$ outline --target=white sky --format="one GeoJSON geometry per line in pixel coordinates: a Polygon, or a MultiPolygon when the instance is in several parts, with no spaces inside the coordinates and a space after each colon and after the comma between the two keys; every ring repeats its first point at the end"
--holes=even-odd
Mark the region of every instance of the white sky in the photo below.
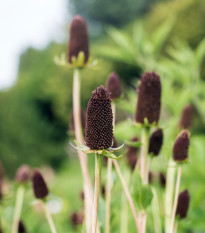
{"type": "Polygon", "coordinates": [[[63,39],[64,34],[62,30],[65,24],[68,17],[66,17],[67,11],[67,0],[0,0],[0,89],[5,88],[11,86],[14,82],[17,76],[18,63],[18,59],[20,54],[26,47],[31,46],[37,48],[43,48],[51,39],[59,40],[63,39]]]}

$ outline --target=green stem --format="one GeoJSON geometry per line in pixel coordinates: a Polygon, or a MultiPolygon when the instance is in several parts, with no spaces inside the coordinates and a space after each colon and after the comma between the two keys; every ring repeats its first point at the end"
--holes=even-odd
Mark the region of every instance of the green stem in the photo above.
{"type": "Polygon", "coordinates": [[[49,211],[47,206],[45,202],[46,201],[42,201],[43,203],[45,214],[47,220],[51,231],[53,233],[57,233],[54,222],[53,221],[50,211],[49,211]]]}
{"type": "Polygon", "coordinates": [[[179,192],[180,186],[181,177],[182,169],[182,165],[180,164],[178,168],[178,171],[176,184],[175,195],[173,208],[172,212],[172,216],[170,229],[170,233],[174,233],[174,225],[176,212],[178,201],[179,192]]]}
{"type": "Polygon", "coordinates": [[[153,216],[154,224],[155,233],[162,233],[161,223],[160,214],[159,205],[159,201],[158,199],[156,190],[153,188],[152,187],[153,197],[154,195],[152,202],[152,212],[153,216]]]}
{"type": "Polygon", "coordinates": [[[167,171],[166,180],[165,198],[164,202],[165,214],[165,232],[168,233],[169,233],[171,221],[172,210],[173,204],[174,188],[175,174],[176,168],[176,164],[171,158],[169,162],[167,171]]]}
{"type": "Polygon", "coordinates": [[[98,210],[99,202],[100,186],[101,175],[102,159],[102,155],[98,154],[96,154],[95,157],[95,183],[94,200],[93,208],[92,225],[92,233],[96,233],[97,231],[97,226],[98,210]]]}
{"type": "Polygon", "coordinates": [[[25,193],[24,187],[23,185],[19,185],[18,189],[17,190],[16,200],[14,214],[13,222],[12,227],[12,231],[10,232],[15,233],[19,232],[18,231],[18,227],[20,219],[21,213],[23,203],[24,195],[24,191],[25,193]]]}
{"type": "MultiPolygon", "coordinates": [[[[90,216],[92,215],[92,200],[93,198],[92,187],[89,174],[87,162],[87,158],[85,154],[82,151],[78,150],[78,155],[82,172],[83,177],[85,201],[85,207],[84,211],[85,211],[84,217],[85,215],[86,228],[86,232],[89,233],[91,232],[91,224],[92,224],[90,216]]],[[[76,68],[74,71],[73,84],[73,110],[74,118],[73,116],[74,121],[75,135],[77,141],[83,145],[84,141],[82,133],[81,115],[80,102],[80,73],[79,69],[76,68]]]]}

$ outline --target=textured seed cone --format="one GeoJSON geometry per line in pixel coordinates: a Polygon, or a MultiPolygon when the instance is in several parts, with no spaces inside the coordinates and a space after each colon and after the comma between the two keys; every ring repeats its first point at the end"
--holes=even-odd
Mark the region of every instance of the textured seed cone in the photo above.
{"type": "Polygon", "coordinates": [[[174,144],[173,151],[173,159],[176,161],[186,161],[184,160],[188,159],[188,152],[190,141],[190,135],[188,130],[183,130],[179,135],[176,140],[174,144]]]}
{"type": "Polygon", "coordinates": [[[30,180],[31,171],[29,166],[27,165],[22,165],[17,171],[15,179],[18,183],[24,183],[30,180]]]}
{"type": "Polygon", "coordinates": [[[18,232],[19,233],[26,233],[27,232],[25,227],[22,221],[19,221],[18,232]]]}
{"type": "Polygon", "coordinates": [[[84,217],[82,212],[77,213],[79,212],[73,212],[70,217],[71,224],[74,226],[80,225],[84,223],[83,222],[84,217]]]}
{"type": "Polygon", "coordinates": [[[163,173],[159,173],[159,180],[162,187],[165,187],[166,183],[166,178],[164,174],[163,173]]]}
{"type": "Polygon", "coordinates": [[[161,97],[161,84],[159,75],[153,72],[146,72],[141,78],[141,79],[138,90],[138,96],[137,107],[135,117],[136,122],[144,124],[144,119],[147,118],[150,124],[154,122],[158,123],[159,117],[160,117],[161,97]]]}
{"type": "Polygon", "coordinates": [[[112,113],[110,95],[108,91],[102,86],[101,86],[94,91],[93,90],[92,96],[89,101],[88,104],[87,110],[87,114],[85,134],[85,140],[86,144],[90,149],[95,150],[99,150],[106,149],[112,146],[113,134],[113,117],[112,113]]]}
{"type": "Polygon", "coordinates": [[[161,149],[163,142],[163,131],[160,129],[158,129],[154,131],[151,135],[149,141],[149,150],[148,150],[150,154],[153,154],[155,156],[159,155],[159,153],[161,149]]]}
{"type": "Polygon", "coordinates": [[[43,199],[46,197],[47,197],[48,193],[48,189],[45,181],[40,172],[36,169],[35,169],[32,176],[32,181],[34,194],[36,198],[43,199]]]}
{"type": "Polygon", "coordinates": [[[190,196],[188,190],[184,190],[184,191],[180,193],[178,199],[178,203],[176,212],[176,216],[177,214],[181,219],[186,218],[189,206],[190,198],[190,196]]]}
{"type": "Polygon", "coordinates": [[[189,105],[185,106],[185,107],[182,112],[180,122],[179,124],[180,128],[185,129],[187,129],[191,127],[193,118],[194,111],[194,107],[192,105],[189,105]]]}
{"type": "MultiPolygon", "coordinates": [[[[74,120],[73,112],[72,110],[71,116],[70,127],[69,125],[70,131],[75,131],[74,120]]],[[[82,128],[85,129],[85,113],[83,109],[81,109],[81,120],[82,128]]]]}
{"type": "Polygon", "coordinates": [[[114,72],[110,74],[107,80],[106,87],[108,91],[110,94],[110,98],[113,100],[119,98],[122,92],[121,88],[121,84],[120,79],[116,73],[114,72]]]}
{"type": "Polygon", "coordinates": [[[73,57],[77,58],[79,53],[80,52],[84,52],[85,58],[85,64],[88,60],[89,56],[89,42],[87,30],[87,27],[85,19],[79,15],[76,15],[72,20],[70,27],[70,36],[68,46],[68,57],[69,63],[72,63],[72,57],[73,57]]]}
{"type": "MultiPolygon", "coordinates": [[[[126,157],[128,161],[129,167],[130,165],[131,170],[134,170],[137,162],[137,156],[138,148],[136,147],[128,146],[128,151],[127,149],[126,157]]],[[[135,142],[139,141],[138,140],[138,139],[139,138],[135,137],[130,141],[135,142]]]]}

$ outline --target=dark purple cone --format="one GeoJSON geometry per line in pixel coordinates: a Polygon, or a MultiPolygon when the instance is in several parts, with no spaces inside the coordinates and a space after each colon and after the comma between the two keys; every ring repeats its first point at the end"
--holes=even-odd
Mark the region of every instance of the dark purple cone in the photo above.
{"type": "Polygon", "coordinates": [[[22,221],[19,221],[18,232],[19,233],[26,233],[27,232],[25,227],[22,221]]]}
{"type": "Polygon", "coordinates": [[[110,93],[110,97],[112,100],[116,99],[120,97],[122,91],[121,88],[121,84],[120,80],[118,76],[115,72],[114,72],[110,74],[107,80],[106,87],[106,88],[109,92],[110,93]]]}
{"type": "MultiPolygon", "coordinates": [[[[83,109],[81,109],[81,119],[82,129],[85,129],[85,113],[83,109]]],[[[74,121],[73,112],[72,110],[71,117],[70,126],[69,127],[71,131],[75,131],[74,121]]]]}
{"type": "Polygon", "coordinates": [[[112,146],[113,134],[113,117],[112,113],[110,95],[108,91],[102,86],[101,86],[94,91],[93,90],[92,96],[89,101],[88,104],[87,111],[87,115],[85,133],[85,140],[86,144],[90,149],[95,150],[101,150],[106,149],[112,146]]]}
{"type": "Polygon", "coordinates": [[[30,180],[31,171],[29,166],[27,165],[22,165],[17,171],[16,176],[15,178],[16,182],[20,183],[24,183],[30,180]]]}
{"type": "Polygon", "coordinates": [[[190,196],[188,190],[185,190],[179,194],[177,207],[176,214],[177,215],[181,218],[181,219],[186,218],[189,206],[190,198],[190,196]]]}
{"type": "Polygon", "coordinates": [[[89,41],[88,37],[86,21],[85,22],[84,18],[79,15],[76,15],[72,20],[70,27],[70,36],[68,44],[68,59],[69,63],[72,63],[72,57],[73,57],[77,58],[79,53],[80,52],[84,52],[85,58],[85,64],[88,60],[89,56],[89,41]]]}
{"type": "Polygon", "coordinates": [[[135,117],[136,122],[144,124],[144,119],[147,118],[150,124],[154,122],[158,123],[160,115],[161,99],[161,84],[159,75],[153,72],[148,72],[143,75],[142,75],[140,83],[138,89],[138,96],[137,107],[135,117]]]}
{"type": "Polygon", "coordinates": [[[160,129],[158,129],[154,131],[151,135],[149,141],[149,154],[152,154],[156,156],[160,154],[159,153],[161,149],[163,142],[163,131],[160,129]]]}
{"type": "Polygon", "coordinates": [[[80,225],[84,223],[83,222],[84,217],[82,212],[77,213],[79,212],[73,212],[70,217],[71,224],[74,226],[80,225]]]}
{"type": "Polygon", "coordinates": [[[176,140],[174,144],[173,151],[173,159],[176,161],[183,161],[187,159],[188,157],[188,152],[190,140],[189,131],[187,130],[183,130],[179,135],[176,140]]]}
{"type": "Polygon", "coordinates": [[[180,128],[185,129],[187,129],[191,127],[193,118],[194,110],[194,108],[191,104],[186,106],[185,107],[182,112],[180,122],[179,124],[180,128]]]}
{"type": "MultiPolygon", "coordinates": [[[[128,161],[129,165],[132,171],[133,169],[134,171],[137,161],[137,156],[138,148],[136,147],[128,146],[128,151],[127,149],[126,157],[128,161]]],[[[130,141],[135,142],[139,141],[138,140],[138,139],[139,138],[135,137],[130,141]]]]}
{"type": "Polygon", "coordinates": [[[159,180],[162,187],[165,187],[166,183],[166,178],[164,174],[163,173],[159,173],[159,180]]]}
{"type": "Polygon", "coordinates": [[[43,199],[46,197],[47,197],[48,193],[48,189],[44,179],[41,174],[37,169],[35,169],[32,176],[32,181],[34,194],[36,198],[43,199]]]}

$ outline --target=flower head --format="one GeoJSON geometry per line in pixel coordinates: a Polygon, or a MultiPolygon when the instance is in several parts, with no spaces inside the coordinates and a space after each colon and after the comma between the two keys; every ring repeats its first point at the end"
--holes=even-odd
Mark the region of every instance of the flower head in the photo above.
{"type": "Polygon", "coordinates": [[[22,165],[17,171],[15,179],[18,183],[22,183],[26,182],[30,180],[30,171],[31,173],[30,168],[28,165],[22,165]]]}
{"type": "Polygon", "coordinates": [[[77,213],[79,212],[73,212],[70,217],[71,224],[74,226],[81,225],[83,222],[84,217],[82,212],[77,213]]]}
{"type": "Polygon", "coordinates": [[[166,178],[164,174],[165,173],[160,172],[159,175],[159,180],[162,187],[165,187],[166,183],[166,178]]]}
{"type": "Polygon", "coordinates": [[[114,72],[112,72],[109,76],[107,80],[106,87],[106,88],[110,93],[110,97],[112,100],[116,99],[120,97],[122,91],[121,88],[121,84],[120,79],[116,73],[114,72]]]}
{"type": "MultiPolygon", "coordinates": [[[[128,161],[129,165],[132,170],[134,170],[137,162],[137,157],[138,147],[130,146],[128,146],[128,151],[127,149],[126,157],[128,161]]],[[[135,137],[130,141],[135,142],[139,141],[137,137],[135,137]]]]}
{"type": "Polygon", "coordinates": [[[187,216],[188,208],[189,208],[190,196],[188,190],[184,190],[184,191],[180,193],[178,199],[178,203],[177,207],[176,214],[177,215],[182,219],[186,217],[187,216]]]}
{"type": "Polygon", "coordinates": [[[45,181],[40,172],[36,169],[33,172],[32,179],[33,189],[35,197],[41,199],[45,199],[43,198],[47,197],[48,193],[48,189],[45,181]]]}
{"type": "Polygon", "coordinates": [[[187,129],[191,127],[193,118],[194,111],[194,107],[190,104],[186,106],[185,106],[182,112],[180,122],[179,124],[180,128],[185,129],[187,129]]]}
{"type": "Polygon", "coordinates": [[[151,124],[155,122],[157,124],[160,116],[161,96],[161,84],[159,75],[153,72],[146,72],[141,78],[141,79],[138,90],[138,96],[137,107],[135,117],[136,122],[144,124],[144,120],[147,119],[150,125],[151,124]]]}
{"type": "Polygon", "coordinates": [[[150,155],[151,153],[156,156],[160,154],[159,153],[161,149],[163,141],[163,131],[160,129],[158,129],[156,130],[152,133],[150,138],[149,141],[149,151],[150,155]]]}
{"type": "Polygon", "coordinates": [[[72,63],[72,58],[78,58],[79,53],[82,52],[84,53],[84,58],[85,58],[84,62],[86,63],[88,61],[89,55],[89,41],[88,37],[86,21],[85,22],[84,18],[79,15],[76,15],[72,20],[70,27],[70,37],[68,45],[68,59],[69,63],[72,63]]]}
{"type": "Polygon", "coordinates": [[[173,151],[173,159],[176,161],[185,161],[188,157],[188,152],[190,141],[190,135],[188,130],[183,130],[179,135],[176,140],[174,144],[173,151]]]}
{"type": "Polygon", "coordinates": [[[113,134],[113,117],[112,113],[110,95],[108,91],[102,86],[101,86],[94,91],[93,90],[92,96],[88,102],[87,113],[86,125],[85,132],[85,141],[87,146],[92,150],[101,150],[110,148],[112,146],[113,134]]]}
{"type": "Polygon", "coordinates": [[[26,233],[27,232],[25,226],[22,221],[19,221],[18,232],[19,233],[26,233]]]}

